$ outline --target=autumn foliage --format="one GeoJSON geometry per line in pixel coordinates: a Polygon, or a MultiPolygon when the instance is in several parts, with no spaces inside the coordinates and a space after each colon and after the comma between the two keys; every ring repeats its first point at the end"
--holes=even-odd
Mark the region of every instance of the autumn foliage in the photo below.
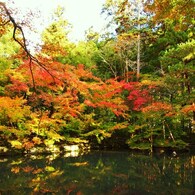
{"type": "MultiPolygon", "coordinates": [[[[23,120],[25,131],[35,134],[34,141],[36,136],[40,136],[57,141],[66,139],[61,135],[69,133],[73,136],[82,136],[78,133],[83,127],[83,132],[82,133],[84,137],[93,135],[110,136],[110,133],[106,133],[98,124],[103,123],[103,121],[100,122],[101,114],[105,109],[109,114],[113,113],[113,117],[119,117],[127,118],[129,109],[121,95],[124,89],[124,82],[119,82],[113,79],[110,79],[104,82],[99,78],[95,76],[89,71],[85,69],[84,65],[78,63],[78,66],[74,66],[53,61],[50,59],[39,58],[44,67],[42,67],[35,63],[31,63],[25,60],[23,62],[16,70],[8,72],[9,83],[6,87],[5,93],[10,97],[1,97],[2,105],[1,111],[2,115],[2,124],[10,126],[23,120]],[[77,126],[74,126],[71,121],[77,121],[77,126]],[[93,120],[90,116],[94,115],[93,120]],[[90,117],[91,125],[88,117],[90,117]],[[75,133],[70,132],[75,131],[75,133]]],[[[27,140],[22,142],[22,146],[27,149],[29,149],[38,143],[27,140]]],[[[108,126],[106,131],[112,131],[119,128],[115,128],[115,123],[108,126]]],[[[17,129],[17,125],[13,127],[17,129]]]]}
{"type": "Polygon", "coordinates": [[[140,0],[140,9],[135,9],[136,1],[132,2],[126,1],[107,1],[104,6],[103,12],[108,14],[112,19],[110,25],[116,26],[116,35],[105,34],[100,40],[98,33],[90,32],[86,36],[87,40],[76,44],[68,41],[69,24],[63,17],[63,9],[59,8],[54,15],[53,23],[46,28],[42,34],[42,45],[35,49],[35,55],[32,55],[28,47],[29,42],[23,31],[23,22],[17,22],[11,12],[4,3],[0,3],[0,33],[0,140],[13,148],[29,151],[36,146],[44,145],[47,149],[56,144],[73,143],[89,143],[96,146],[110,145],[111,149],[116,144],[128,146],[133,149],[144,149],[152,151],[154,147],[183,148],[187,145],[184,140],[188,140],[194,132],[195,111],[194,106],[194,36],[193,1],[147,1],[143,4],[140,0]],[[136,72],[140,72],[139,76],[136,77],[136,72]]]}

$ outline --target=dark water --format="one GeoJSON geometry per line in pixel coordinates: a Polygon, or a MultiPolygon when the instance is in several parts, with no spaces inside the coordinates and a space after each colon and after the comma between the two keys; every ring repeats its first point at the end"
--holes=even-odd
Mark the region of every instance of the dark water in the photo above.
{"type": "Polygon", "coordinates": [[[126,152],[99,152],[95,151],[81,156],[73,157],[75,154],[68,154],[64,156],[38,156],[40,155],[21,157],[0,157],[0,195],[47,194],[78,195],[110,195],[114,194],[119,195],[131,195],[163,194],[168,195],[172,194],[177,195],[191,195],[195,194],[195,155],[186,154],[182,154],[175,157],[171,155],[155,155],[151,156],[126,152]]]}

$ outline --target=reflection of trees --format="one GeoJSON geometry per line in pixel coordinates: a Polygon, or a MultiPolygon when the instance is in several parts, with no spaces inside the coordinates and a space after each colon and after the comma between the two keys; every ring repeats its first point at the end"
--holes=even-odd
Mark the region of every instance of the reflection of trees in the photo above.
{"type": "Polygon", "coordinates": [[[190,192],[190,185],[192,188],[193,184],[194,174],[195,174],[193,164],[194,160],[194,156],[188,158],[178,157],[174,158],[172,157],[165,156],[161,157],[157,157],[149,158],[141,157],[142,159],[141,161],[139,157],[129,158],[130,165],[132,163],[131,170],[131,174],[133,172],[130,183],[134,186],[139,187],[145,189],[149,192],[161,191],[163,188],[163,194],[168,194],[177,192],[178,193],[185,194],[190,192]],[[140,180],[139,182],[139,178],[143,178],[140,180]],[[138,183],[135,182],[138,181],[138,183]]]}
{"type": "Polygon", "coordinates": [[[156,156],[136,155],[130,154],[127,159],[127,153],[117,152],[119,153],[111,152],[96,152],[73,158],[46,158],[46,156],[36,156],[39,158],[19,158],[11,160],[7,159],[7,160],[0,161],[0,169],[1,173],[0,182],[0,193],[4,194],[8,193],[13,194],[24,194],[28,193],[41,194],[47,193],[52,194],[65,194],[70,193],[77,194],[130,194],[136,193],[143,194],[151,194],[155,193],[164,194],[188,194],[192,193],[193,187],[193,181],[195,178],[195,156],[186,157],[186,156],[175,157],[169,156],[156,156]]]}

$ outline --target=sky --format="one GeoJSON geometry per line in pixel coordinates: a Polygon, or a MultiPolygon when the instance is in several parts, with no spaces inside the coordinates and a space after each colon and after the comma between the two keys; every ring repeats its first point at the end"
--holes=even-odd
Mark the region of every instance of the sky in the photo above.
{"type": "MultiPolygon", "coordinates": [[[[84,34],[86,30],[93,26],[94,31],[101,32],[101,31],[105,25],[105,17],[101,16],[101,12],[102,6],[105,1],[106,0],[14,0],[13,2],[18,9],[24,12],[30,9],[35,10],[39,10],[41,11],[41,15],[40,20],[36,20],[37,23],[40,24],[39,27],[41,29],[45,26],[41,25],[41,20],[45,21],[46,25],[52,13],[57,7],[59,5],[60,5],[65,8],[65,19],[67,19],[69,23],[71,23],[73,26],[72,32],[70,33],[70,37],[72,41],[84,40],[84,34]]],[[[5,3],[9,0],[4,0],[5,3]]]]}

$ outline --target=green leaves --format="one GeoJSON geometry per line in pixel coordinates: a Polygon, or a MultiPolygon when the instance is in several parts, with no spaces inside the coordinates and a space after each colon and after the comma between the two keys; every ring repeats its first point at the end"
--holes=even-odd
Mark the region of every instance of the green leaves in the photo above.
{"type": "Polygon", "coordinates": [[[174,48],[167,50],[163,56],[161,58],[161,62],[163,66],[163,67],[168,66],[179,64],[183,64],[183,67],[185,64],[186,68],[191,68],[187,66],[187,64],[191,65],[194,64],[195,56],[195,40],[190,40],[184,43],[176,44],[178,45],[174,48]]]}

